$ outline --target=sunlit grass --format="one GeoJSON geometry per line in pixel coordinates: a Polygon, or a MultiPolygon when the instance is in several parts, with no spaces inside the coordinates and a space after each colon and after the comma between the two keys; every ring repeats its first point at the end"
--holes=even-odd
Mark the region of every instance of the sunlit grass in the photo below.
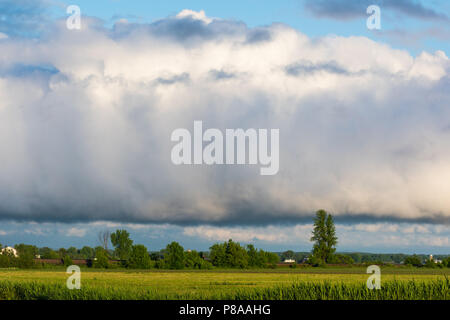
{"type": "Polygon", "coordinates": [[[91,269],[83,270],[81,276],[82,290],[68,290],[65,285],[68,276],[63,269],[53,270],[0,270],[0,299],[318,299],[448,299],[448,269],[432,270],[427,273],[395,273],[391,270],[382,270],[382,289],[377,293],[366,290],[366,282],[369,275],[361,268],[345,273],[339,273],[339,269],[324,268],[324,269],[293,270],[278,272],[274,271],[234,272],[216,270],[207,272],[201,271],[128,271],[118,270],[105,272],[91,269]]]}

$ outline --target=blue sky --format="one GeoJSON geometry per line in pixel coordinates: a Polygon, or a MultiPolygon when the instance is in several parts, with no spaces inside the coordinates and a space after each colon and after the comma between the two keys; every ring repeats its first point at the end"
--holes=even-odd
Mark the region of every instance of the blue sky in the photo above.
{"type": "MultiPolygon", "coordinates": [[[[100,0],[96,1],[80,0],[69,4],[78,4],[82,10],[82,14],[102,18],[107,24],[111,24],[119,18],[123,18],[133,21],[144,23],[152,22],[166,17],[175,15],[184,9],[190,9],[196,11],[204,10],[208,16],[245,22],[250,27],[264,26],[274,23],[285,23],[312,37],[317,37],[332,34],[343,36],[363,36],[388,43],[394,47],[405,48],[416,54],[424,50],[443,50],[448,53],[450,49],[450,40],[448,36],[450,29],[450,20],[437,19],[408,13],[408,3],[415,4],[426,10],[450,17],[450,3],[444,0],[426,1],[396,1],[403,4],[406,9],[394,10],[389,4],[394,1],[373,0],[353,1],[327,1],[285,0],[265,2],[251,0],[209,1],[205,0],[193,1],[150,1],[132,0],[128,1],[114,0],[100,0]],[[366,28],[367,15],[365,9],[370,4],[378,4],[381,9],[382,27],[381,31],[371,31],[366,28]],[[333,17],[333,6],[346,7],[352,7],[361,8],[360,15],[353,15],[347,18],[333,17]],[[330,10],[329,15],[319,15],[307,4],[315,2],[330,10]],[[439,28],[442,32],[442,36],[433,36],[425,31],[439,28]],[[350,3],[357,3],[353,7],[350,3]]],[[[64,14],[61,9],[55,8],[56,15],[64,14]]]]}
{"type": "Polygon", "coordinates": [[[449,1],[389,0],[370,0],[195,1],[81,0],[70,2],[55,0],[0,0],[0,156],[4,161],[0,169],[0,243],[10,245],[23,242],[55,248],[98,244],[97,233],[104,229],[128,228],[135,242],[157,251],[174,239],[189,249],[207,250],[211,244],[231,238],[266,249],[308,251],[314,211],[324,207],[336,217],[340,251],[391,252],[448,254],[450,246],[449,157],[450,99],[450,5],[449,1]],[[201,120],[211,128],[280,128],[280,173],[274,177],[260,177],[252,167],[176,167],[169,161],[172,129],[191,127],[194,120],[201,120]],[[66,6],[76,4],[82,11],[82,29],[66,30],[66,6]],[[381,7],[381,30],[367,30],[365,9],[372,3],[381,7]]]}

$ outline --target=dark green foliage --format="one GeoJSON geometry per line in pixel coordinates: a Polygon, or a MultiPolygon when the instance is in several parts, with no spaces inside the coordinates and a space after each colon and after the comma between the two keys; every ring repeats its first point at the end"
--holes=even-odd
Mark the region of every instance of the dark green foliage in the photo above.
{"type": "Polygon", "coordinates": [[[212,264],[204,260],[202,255],[201,254],[194,250],[195,251],[191,251],[185,252],[184,260],[185,262],[185,267],[189,269],[210,269],[212,268],[212,264]]]}
{"type": "Polygon", "coordinates": [[[6,251],[2,253],[4,254],[0,254],[0,268],[2,268],[15,267],[17,264],[17,260],[12,253],[6,251]]]}
{"type": "Polygon", "coordinates": [[[289,259],[295,259],[295,255],[294,251],[290,250],[288,250],[286,251],[281,254],[281,258],[283,261],[289,259]]]}
{"type": "Polygon", "coordinates": [[[183,269],[184,267],[184,250],[182,246],[177,242],[173,242],[166,247],[167,254],[165,257],[165,263],[168,268],[173,269],[183,269]]]}
{"type": "Polygon", "coordinates": [[[58,253],[50,248],[46,247],[44,247],[39,249],[39,254],[42,259],[58,259],[59,257],[58,253]]]}
{"type": "Polygon", "coordinates": [[[68,267],[67,266],[73,265],[73,263],[72,258],[68,255],[67,255],[62,259],[64,266],[68,267]]]}
{"type": "Polygon", "coordinates": [[[213,265],[217,267],[230,268],[253,268],[274,267],[279,260],[278,254],[267,252],[261,250],[257,250],[251,243],[245,248],[238,243],[234,242],[231,239],[227,242],[214,244],[210,249],[209,256],[213,265]]]}
{"type": "Polygon", "coordinates": [[[131,252],[131,250],[133,242],[130,238],[130,234],[125,230],[116,230],[116,232],[112,233],[111,236],[111,242],[115,248],[115,255],[121,260],[126,260],[128,259],[131,252]]]}
{"type": "Polygon", "coordinates": [[[450,268],[450,257],[446,257],[448,258],[444,258],[442,261],[443,268],[444,267],[450,268]]]}
{"type": "Polygon", "coordinates": [[[234,242],[230,239],[229,241],[222,244],[214,244],[210,249],[210,255],[211,261],[213,265],[218,267],[241,268],[247,268],[248,266],[249,259],[247,251],[238,243],[234,242]]]}
{"type": "Polygon", "coordinates": [[[354,264],[354,261],[352,257],[348,255],[342,254],[334,254],[329,257],[328,263],[333,264],[345,264],[350,265],[354,264]]]}
{"type": "Polygon", "coordinates": [[[109,262],[108,254],[106,250],[105,249],[101,247],[97,247],[95,253],[95,257],[93,265],[93,267],[98,268],[108,268],[110,267],[109,262]]]}
{"type": "Polygon", "coordinates": [[[143,245],[136,245],[132,246],[131,252],[127,265],[128,268],[137,269],[150,269],[152,266],[152,262],[149,254],[146,247],[143,245]]]}
{"type": "Polygon", "coordinates": [[[405,266],[406,265],[409,265],[418,267],[422,266],[422,261],[419,256],[418,256],[414,254],[414,255],[406,257],[404,261],[405,266]]]}
{"type": "Polygon", "coordinates": [[[80,254],[83,259],[91,259],[95,257],[95,250],[92,248],[88,246],[84,246],[80,251],[80,254]]]}
{"type": "Polygon", "coordinates": [[[317,210],[314,222],[313,236],[311,237],[311,241],[314,241],[313,250],[313,255],[316,260],[321,261],[320,263],[330,263],[329,261],[334,253],[336,249],[335,248],[337,241],[336,233],[333,219],[331,215],[327,214],[327,212],[323,210],[317,210]]]}
{"type": "Polygon", "coordinates": [[[38,250],[36,246],[30,245],[20,244],[15,246],[16,251],[17,249],[18,258],[16,258],[17,263],[17,267],[22,268],[31,268],[35,266],[34,260],[36,255],[38,254],[38,250]]]}

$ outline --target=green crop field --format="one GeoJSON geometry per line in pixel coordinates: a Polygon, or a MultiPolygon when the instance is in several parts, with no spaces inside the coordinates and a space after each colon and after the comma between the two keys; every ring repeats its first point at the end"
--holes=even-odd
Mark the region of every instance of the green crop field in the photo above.
{"type": "Polygon", "coordinates": [[[449,299],[450,273],[449,269],[381,268],[381,290],[370,290],[366,288],[366,281],[370,275],[366,274],[364,268],[305,268],[307,269],[267,270],[244,270],[176,271],[143,271],[115,270],[101,271],[93,269],[81,269],[81,290],[68,290],[65,283],[69,276],[63,269],[47,270],[0,270],[0,299],[170,299],[266,299],[270,300],[287,299],[426,299],[449,299]]]}

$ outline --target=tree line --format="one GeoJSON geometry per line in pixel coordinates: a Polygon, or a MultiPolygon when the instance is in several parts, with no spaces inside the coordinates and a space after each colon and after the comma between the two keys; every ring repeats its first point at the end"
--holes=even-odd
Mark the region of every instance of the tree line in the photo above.
{"type": "MultiPolygon", "coordinates": [[[[101,245],[94,248],[86,246],[80,249],[73,247],[54,250],[48,247],[38,248],[32,245],[21,244],[14,246],[19,256],[5,250],[0,256],[0,268],[11,267],[28,268],[46,266],[35,257],[42,259],[58,259],[66,266],[73,264],[73,260],[78,259],[88,260],[88,267],[105,268],[123,267],[133,269],[148,269],[152,268],[165,269],[210,269],[214,267],[223,268],[275,268],[280,259],[294,261],[293,267],[298,263],[314,266],[324,266],[328,264],[344,264],[351,265],[355,263],[381,264],[387,260],[398,263],[402,262],[406,265],[432,267],[450,267],[450,257],[446,256],[438,263],[417,255],[409,256],[400,254],[394,255],[351,253],[336,253],[336,246],[338,242],[333,217],[324,210],[318,210],[316,214],[311,240],[314,244],[311,253],[295,253],[289,250],[279,254],[256,249],[252,243],[244,247],[232,240],[212,245],[207,252],[200,252],[193,250],[186,250],[177,242],[172,242],[158,252],[150,252],[143,244],[134,244],[127,230],[120,229],[112,233],[106,231],[99,233],[98,238],[101,245]],[[109,243],[113,245],[113,249],[109,247],[109,243]]],[[[3,247],[0,243],[0,252],[3,247]]]]}
{"type": "MultiPolygon", "coordinates": [[[[208,252],[200,252],[193,250],[186,250],[177,242],[173,242],[167,245],[165,249],[158,252],[150,252],[143,244],[134,244],[127,230],[120,229],[113,233],[105,232],[98,238],[105,239],[104,235],[108,234],[108,241],[102,241],[102,245],[94,248],[86,246],[80,249],[73,247],[67,249],[63,248],[56,250],[46,247],[41,248],[31,245],[20,244],[15,246],[18,254],[17,258],[12,252],[5,251],[0,256],[0,267],[13,267],[28,268],[46,266],[35,257],[42,259],[58,259],[66,266],[73,264],[73,260],[80,259],[89,260],[88,266],[96,268],[113,268],[120,267],[134,269],[210,269],[214,267],[223,268],[256,268],[275,267],[280,258],[277,254],[260,249],[258,250],[251,244],[244,247],[238,243],[231,240],[223,243],[215,243],[208,252]],[[110,239],[114,249],[108,249],[108,243],[110,239]]],[[[3,248],[0,243],[0,250],[3,248]]]]}

